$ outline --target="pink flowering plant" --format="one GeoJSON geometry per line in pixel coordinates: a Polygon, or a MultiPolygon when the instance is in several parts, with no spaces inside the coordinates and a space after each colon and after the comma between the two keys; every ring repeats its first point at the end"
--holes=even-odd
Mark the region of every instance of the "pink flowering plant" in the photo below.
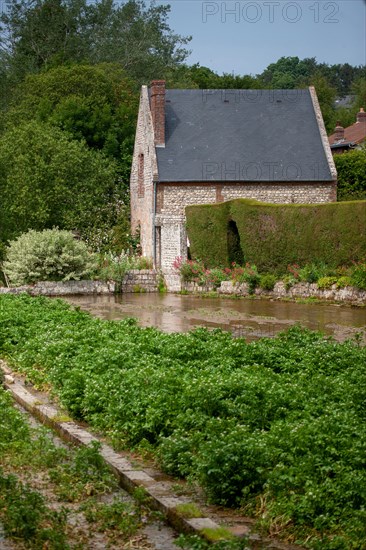
{"type": "Polygon", "coordinates": [[[223,280],[229,280],[230,278],[229,274],[224,270],[220,268],[207,269],[202,261],[198,259],[194,260],[188,260],[184,262],[181,257],[177,257],[173,263],[173,268],[178,271],[183,282],[193,282],[203,286],[213,285],[214,287],[218,287],[223,280]]]}

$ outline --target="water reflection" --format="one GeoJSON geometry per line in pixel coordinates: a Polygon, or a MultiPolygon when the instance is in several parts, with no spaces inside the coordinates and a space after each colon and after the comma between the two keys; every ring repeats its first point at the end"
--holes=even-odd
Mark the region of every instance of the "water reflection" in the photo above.
{"type": "Polygon", "coordinates": [[[221,298],[205,298],[195,295],[153,294],[128,294],[113,296],[82,296],[64,297],[68,302],[103,319],[115,320],[127,317],[136,317],[141,327],[154,326],[166,332],[184,332],[198,326],[203,326],[228,330],[235,335],[251,340],[266,336],[272,337],[279,332],[297,323],[313,330],[319,330],[341,341],[360,332],[366,344],[366,309],[326,304],[304,304],[266,300],[221,298]]]}

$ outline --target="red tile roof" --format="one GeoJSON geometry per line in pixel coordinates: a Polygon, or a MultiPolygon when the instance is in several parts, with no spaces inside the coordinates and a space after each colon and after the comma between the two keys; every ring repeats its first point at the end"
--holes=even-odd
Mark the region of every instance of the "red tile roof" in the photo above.
{"type": "Polygon", "coordinates": [[[366,117],[358,117],[362,119],[361,120],[344,129],[344,138],[341,140],[335,138],[336,134],[334,133],[328,137],[330,145],[337,143],[353,143],[358,144],[365,140],[366,140],[366,117]]]}

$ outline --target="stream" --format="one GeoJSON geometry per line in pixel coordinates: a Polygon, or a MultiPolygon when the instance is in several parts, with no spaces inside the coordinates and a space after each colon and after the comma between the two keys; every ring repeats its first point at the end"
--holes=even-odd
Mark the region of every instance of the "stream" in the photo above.
{"type": "Polygon", "coordinates": [[[68,302],[102,319],[115,320],[130,317],[136,317],[141,327],[153,326],[165,332],[185,332],[197,327],[218,328],[229,331],[236,337],[244,337],[248,342],[263,337],[272,337],[298,323],[312,330],[317,330],[334,337],[339,342],[359,334],[362,341],[366,344],[366,308],[322,303],[303,303],[276,301],[265,299],[235,298],[210,298],[193,295],[184,295],[149,293],[132,294],[127,294],[104,296],[75,296],[63,297],[68,302]]]}

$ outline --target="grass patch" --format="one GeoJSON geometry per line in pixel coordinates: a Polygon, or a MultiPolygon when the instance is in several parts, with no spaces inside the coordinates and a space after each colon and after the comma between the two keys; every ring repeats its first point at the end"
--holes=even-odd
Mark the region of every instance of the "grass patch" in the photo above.
{"type": "Polygon", "coordinates": [[[198,518],[205,517],[205,515],[199,508],[195,503],[185,503],[181,504],[176,507],[176,511],[185,518],[189,519],[194,518],[198,518]]]}

